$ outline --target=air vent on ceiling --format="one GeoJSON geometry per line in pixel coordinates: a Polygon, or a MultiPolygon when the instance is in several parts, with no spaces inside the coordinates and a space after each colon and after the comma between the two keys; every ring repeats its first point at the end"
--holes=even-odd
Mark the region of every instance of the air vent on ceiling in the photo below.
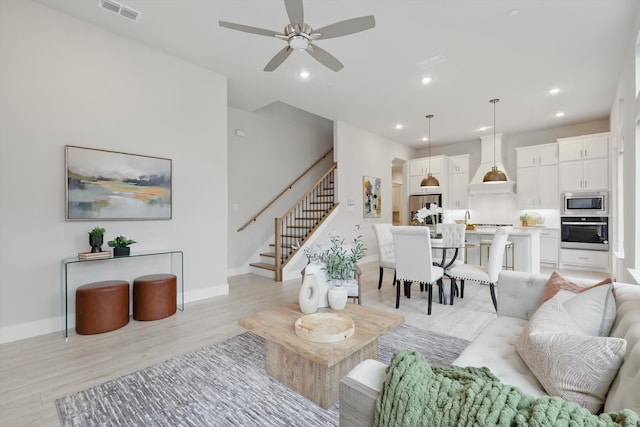
{"type": "Polygon", "coordinates": [[[445,61],[445,59],[444,55],[440,54],[434,56],[422,61],[417,64],[417,67],[422,70],[424,70],[433,66],[440,63],[445,61]]]}
{"type": "Polygon", "coordinates": [[[121,4],[113,0],[99,0],[99,6],[104,9],[116,13],[125,18],[133,21],[138,22],[141,16],[141,13],[135,10],[121,4]]]}

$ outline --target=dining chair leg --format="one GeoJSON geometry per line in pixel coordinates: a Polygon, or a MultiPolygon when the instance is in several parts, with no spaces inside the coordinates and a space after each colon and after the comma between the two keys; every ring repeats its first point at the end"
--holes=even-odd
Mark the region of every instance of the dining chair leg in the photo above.
{"type": "Polygon", "coordinates": [[[400,308],[399,307],[400,293],[400,284],[398,280],[395,284],[396,288],[396,309],[400,308]]]}
{"type": "Polygon", "coordinates": [[[490,288],[490,292],[493,305],[495,310],[497,311],[497,303],[494,286],[494,282],[489,284],[490,288]]]}
{"type": "Polygon", "coordinates": [[[442,277],[437,280],[437,282],[438,286],[440,295],[441,295],[441,299],[440,303],[446,305],[447,303],[446,293],[445,293],[444,289],[444,285],[443,278],[442,277]]]}
{"type": "Polygon", "coordinates": [[[396,272],[394,268],[394,274],[393,283],[395,287],[396,281],[396,272]]]}
{"type": "Polygon", "coordinates": [[[405,296],[409,299],[411,298],[411,281],[404,281],[404,292],[405,296]]]}
{"type": "Polygon", "coordinates": [[[383,267],[379,267],[379,278],[378,289],[382,289],[381,288],[383,277],[383,271],[384,271],[383,267]]]}
{"type": "Polygon", "coordinates": [[[461,279],[460,284],[460,297],[461,299],[464,298],[464,279],[461,279]]]}
{"type": "Polygon", "coordinates": [[[453,305],[454,301],[454,297],[457,292],[457,288],[455,279],[454,278],[450,278],[450,305],[453,305]]]}
{"type": "Polygon", "coordinates": [[[429,284],[427,285],[428,289],[428,315],[431,315],[432,301],[432,284],[429,284]]]}

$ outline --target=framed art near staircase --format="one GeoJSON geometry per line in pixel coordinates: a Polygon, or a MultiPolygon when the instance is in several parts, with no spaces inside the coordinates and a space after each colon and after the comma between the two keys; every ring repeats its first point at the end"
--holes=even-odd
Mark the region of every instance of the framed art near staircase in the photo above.
{"type": "Polygon", "coordinates": [[[172,218],[172,163],[170,159],[66,145],[65,149],[66,199],[66,220],[166,220],[172,218]]]}
{"type": "Polygon", "coordinates": [[[379,218],[381,215],[381,178],[363,176],[363,218],[379,218]]]}

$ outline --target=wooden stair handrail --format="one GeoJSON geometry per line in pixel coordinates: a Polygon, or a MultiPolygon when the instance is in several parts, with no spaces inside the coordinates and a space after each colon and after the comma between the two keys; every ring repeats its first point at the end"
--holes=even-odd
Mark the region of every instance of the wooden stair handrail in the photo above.
{"type": "Polygon", "coordinates": [[[241,227],[236,232],[240,232],[253,222],[272,205],[284,194],[288,191],[301,179],[314,167],[329,155],[333,151],[333,147],[323,155],[310,166],[301,174],[287,186],[276,196],[264,207],[248,221],[241,227]]]}
{"type": "Polygon", "coordinates": [[[310,190],[298,199],[286,213],[279,218],[284,219],[305,199],[312,193],[317,186],[321,184],[323,180],[333,172],[337,168],[337,164],[335,161],[332,166],[317,182],[312,185],[310,190]]]}

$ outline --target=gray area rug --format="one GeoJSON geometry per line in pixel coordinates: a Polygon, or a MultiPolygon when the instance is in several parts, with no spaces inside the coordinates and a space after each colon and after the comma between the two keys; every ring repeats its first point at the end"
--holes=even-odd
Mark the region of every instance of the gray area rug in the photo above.
{"type": "MultiPolygon", "coordinates": [[[[338,426],[338,402],[327,411],[268,376],[264,369],[264,339],[248,332],[219,343],[178,357],[57,400],[58,411],[62,426],[171,426],[338,426]]],[[[423,353],[431,364],[450,364],[467,345],[468,341],[424,330],[404,324],[379,338],[379,360],[388,364],[396,351],[411,348],[423,353]]]]}

